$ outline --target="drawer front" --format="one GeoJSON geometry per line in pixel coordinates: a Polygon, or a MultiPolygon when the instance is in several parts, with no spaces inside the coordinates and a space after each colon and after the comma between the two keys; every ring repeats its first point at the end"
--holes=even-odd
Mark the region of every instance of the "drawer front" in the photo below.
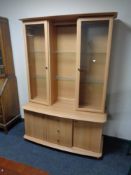
{"type": "Polygon", "coordinates": [[[102,124],[91,123],[87,122],[78,121],[74,121],[74,133],[73,142],[73,146],[84,149],[95,152],[99,152],[98,153],[101,151],[102,133],[102,124]]]}
{"type": "Polygon", "coordinates": [[[32,112],[24,111],[25,117],[25,131],[26,135],[36,138],[44,140],[46,140],[47,126],[47,122],[46,117],[45,115],[32,112]]]}
{"type": "Polygon", "coordinates": [[[47,136],[47,141],[57,144],[64,146],[66,146],[71,147],[72,145],[72,120],[64,119],[53,117],[49,116],[51,117],[48,117],[47,122],[48,127],[47,136]]]}

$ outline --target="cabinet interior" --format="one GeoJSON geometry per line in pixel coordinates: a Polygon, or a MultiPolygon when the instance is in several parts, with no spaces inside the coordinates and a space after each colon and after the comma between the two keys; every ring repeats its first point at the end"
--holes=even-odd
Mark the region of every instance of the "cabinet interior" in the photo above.
{"type": "Polygon", "coordinates": [[[60,101],[62,100],[67,101],[74,102],[75,95],[75,91],[76,63],[76,24],[72,24],[68,25],[68,24],[59,25],[53,24],[53,27],[50,29],[54,31],[55,38],[53,47],[51,47],[52,50],[50,51],[54,53],[52,59],[56,58],[54,59],[56,60],[54,64],[56,64],[56,68],[55,77],[54,77],[56,81],[56,93],[55,91],[56,96],[55,101],[60,101]]]}

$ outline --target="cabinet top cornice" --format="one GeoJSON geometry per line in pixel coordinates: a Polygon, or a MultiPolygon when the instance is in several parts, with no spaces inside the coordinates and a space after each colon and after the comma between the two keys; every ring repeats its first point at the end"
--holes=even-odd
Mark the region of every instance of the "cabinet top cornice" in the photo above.
{"type": "Polygon", "coordinates": [[[50,20],[55,22],[66,21],[68,20],[73,21],[77,20],[79,18],[94,17],[111,17],[116,18],[117,16],[117,12],[103,12],[101,13],[86,13],[76,14],[64,15],[54,16],[50,16],[38,17],[26,18],[20,19],[21,21],[26,22],[40,21],[45,20],[50,20]]]}

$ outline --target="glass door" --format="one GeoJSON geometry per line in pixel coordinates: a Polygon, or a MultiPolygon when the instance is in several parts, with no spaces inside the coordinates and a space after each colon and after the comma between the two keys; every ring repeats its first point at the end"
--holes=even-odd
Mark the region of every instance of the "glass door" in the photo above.
{"type": "Polygon", "coordinates": [[[108,18],[103,18],[95,19],[92,18],[88,19],[79,19],[77,25],[77,58],[77,93],[76,91],[77,97],[77,107],[80,111],[81,110],[96,112],[104,112],[106,90],[109,59],[110,48],[112,28],[112,22],[113,21],[108,18]]]}
{"type": "Polygon", "coordinates": [[[0,77],[4,77],[5,75],[5,69],[3,61],[3,57],[2,48],[2,43],[1,32],[0,34],[0,77]]]}
{"type": "Polygon", "coordinates": [[[48,56],[49,58],[48,51],[48,23],[46,22],[39,22],[41,23],[37,23],[25,24],[26,35],[27,51],[28,62],[29,76],[29,87],[30,97],[30,101],[38,103],[47,104],[49,104],[49,79],[48,74],[49,69],[48,64],[48,56]]]}

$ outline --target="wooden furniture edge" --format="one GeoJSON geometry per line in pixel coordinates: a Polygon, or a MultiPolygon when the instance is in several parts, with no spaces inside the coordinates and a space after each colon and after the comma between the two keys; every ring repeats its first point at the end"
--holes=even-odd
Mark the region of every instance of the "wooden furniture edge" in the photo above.
{"type": "Polygon", "coordinates": [[[1,96],[6,85],[8,81],[8,77],[6,77],[4,81],[3,85],[0,91],[0,96],[1,96]]]}
{"type": "Polygon", "coordinates": [[[1,128],[5,127],[9,125],[17,119],[20,118],[21,115],[19,114],[15,116],[15,117],[5,124],[0,123],[0,128],[1,128]]]}
{"type": "Polygon", "coordinates": [[[77,18],[86,17],[111,17],[116,18],[117,16],[117,12],[100,12],[96,13],[85,13],[75,14],[63,15],[51,16],[37,17],[25,18],[19,19],[23,22],[27,22],[31,21],[29,22],[33,21],[31,22],[35,21],[50,20],[59,21],[63,18],[66,20],[76,20],[77,18]]]}
{"type": "Polygon", "coordinates": [[[4,20],[8,21],[8,18],[0,16],[0,21],[4,20]]]}
{"type": "Polygon", "coordinates": [[[56,149],[57,149],[68,152],[82,155],[87,156],[89,156],[99,158],[102,156],[102,152],[98,153],[96,153],[92,151],[87,150],[75,147],[71,147],[71,148],[65,146],[59,145],[45,141],[35,138],[32,137],[25,134],[24,137],[24,139],[31,141],[44,146],[50,147],[56,149]]]}
{"type": "MultiPolygon", "coordinates": [[[[48,115],[61,118],[70,119],[70,120],[85,121],[90,122],[103,124],[104,123],[107,121],[107,115],[106,113],[102,114],[102,117],[100,117],[99,118],[98,113],[87,112],[86,113],[86,118],[85,116],[81,117],[83,116],[78,117],[77,114],[75,117],[75,114],[71,114],[69,110],[69,113],[67,112],[68,110],[66,110],[66,113],[54,110],[51,111],[50,109],[47,111],[43,110],[45,109],[40,110],[39,111],[37,107],[39,105],[37,104],[33,104],[37,106],[34,107],[33,108],[33,109],[28,106],[28,104],[30,104],[29,102],[27,105],[23,106],[23,109],[26,111],[34,112],[36,113],[48,115]],[[98,116],[97,118],[96,116],[97,120],[92,117],[94,116],[88,117],[87,116],[88,115],[93,115],[91,114],[98,116]]],[[[80,112],[82,111],[77,111],[73,110],[76,112],[78,112],[78,116],[79,114],[79,112],[82,114],[83,113],[85,113],[85,112],[80,112]]],[[[100,113],[99,114],[100,116],[100,113]]]]}

